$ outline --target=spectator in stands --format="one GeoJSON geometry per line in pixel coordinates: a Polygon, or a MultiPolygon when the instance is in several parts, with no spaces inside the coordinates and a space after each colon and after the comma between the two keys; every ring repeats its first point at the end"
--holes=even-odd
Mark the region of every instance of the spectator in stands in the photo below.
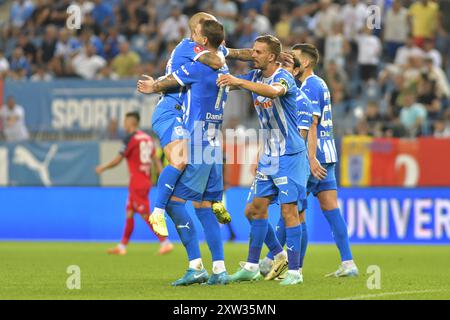
{"type": "Polygon", "coordinates": [[[253,29],[253,25],[249,22],[244,22],[242,28],[242,32],[238,39],[237,38],[236,46],[240,48],[250,48],[253,46],[254,40],[258,35],[258,33],[253,29]]]}
{"type": "Polygon", "coordinates": [[[73,0],[60,0],[58,1],[51,1],[52,4],[50,16],[50,20],[49,24],[51,24],[59,28],[65,27],[68,15],[67,14],[67,9],[70,5],[72,1],[73,0]]]}
{"type": "Polygon", "coordinates": [[[356,38],[358,46],[358,62],[360,73],[360,77],[365,83],[370,79],[377,79],[378,71],[378,64],[380,63],[380,59],[382,51],[382,46],[380,41],[378,37],[373,34],[371,29],[366,26],[361,34],[356,38]]]}
{"type": "Polygon", "coordinates": [[[172,8],[170,17],[163,22],[159,31],[162,38],[165,42],[175,41],[179,41],[181,38],[189,36],[188,32],[189,28],[188,23],[188,17],[180,12],[181,10],[179,6],[173,6],[172,8]]]}
{"type": "Polygon", "coordinates": [[[325,68],[331,60],[334,62],[341,68],[345,68],[345,57],[349,51],[350,47],[348,42],[344,36],[342,32],[342,22],[335,22],[332,30],[326,37],[324,48],[324,62],[325,68]]]}
{"type": "Polygon", "coordinates": [[[94,0],[94,6],[91,13],[96,30],[100,30],[104,28],[106,29],[115,25],[115,17],[113,9],[109,2],[101,0],[94,0]]]}
{"type": "Polygon", "coordinates": [[[5,56],[4,57],[4,52],[0,50],[0,79],[2,79],[7,76],[9,69],[10,68],[9,63],[5,56]]]}
{"type": "Polygon", "coordinates": [[[136,75],[136,67],[139,65],[140,61],[139,55],[129,49],[129,43],[125,41],[120,44],[120,53],[113,59],[112,64],[112,68],[113,72],[117,74],[121,78],[129,78],[136,75]]]}
{"type": "Polygon", "coordinates": [[[385,46],[389,58],[392,62],[396,55],[397,50],[405,44],[409,33],[408,10],[402,6],[402,0],[394,0],[392,7],[388,9],[386,14],[383,31],[384,31],[383,36],[384,36],[385,46]]]}
{"type": "Polygon", "coordinates": [[[29,40],[29,38],[25,33],[21,33],[23,34],[20,34],[17,43],[18,47],[19,45],[23,50],[25,55],[30,63],[34,64],[37,63],[37,49],[33,42],[29,40]]]}
{"type": "Polygon", "coordinates": [[[10,16],[10,20],[11,24],[15,27],[23,27],[25,23],[31,16],[33,14],[34,6],[33,2],[28,0],[17,0],[19,1],[14,1],[11,7],[10,16]]]}
{"type": "Polygon", "coordinates": [[[426,107],[416,101],[416,97],[415,92],[411,91],[406,94],[404,98],[404,102],[400,112],[400,121],[407,131],[408,136],[415,137],[420,135],[425,134],[425,128],[427,117],[427,112],[426,107]]]}
{"type": "Polygon", "coordinates": [[[36,27],[40,28],[44,28],[51,23],[51,19],[52,7],[49,0],[37,0],[36,3],[33,13],[30,19],[36,27]]]}
{"type": "Polygon", "coordinates": [[[333,4],[331,0],[320,0],[319,5],[319,9],[313,18],[314,22],[313,31],[317,41],[317,46],[320,52],[324,52],[325,40],[327,36],[332,34],[337,22],[339,21],[339,7],[337,4],[333,4]]]}
{"type": "Polygon", "coordinates": [[[53,59],[55,52],[58,39],[57,40],[58,33],[57,29],[54,25],[50,25],[46,27],[46,28],[43,40],[41,45],[38,51],[37,62],[45,64],[49,63],[53,59]]]}
{"type": "Polygon", "coordinates": [[[437,95],[442,99],[446,100],[450,98],[450,88],[449,81],[444,72],[441,68],[435,66],[432,58],[428,57],[424,59],[424,64],[423,71],[427,74],[429,78],[435,81],[437,95]]]}
{"type": "Polygon", "coordinates": [[[360,32],[366,24],[367,12],[367,6],[362,2],[358,0],[348,0],[347,4],[343,6],[340,12],[340,17],[343,23],[343,31],[344,35],[349,42],[352,46],[352,51],[357,52],[357,45],[356,41],[358,36],[360,32]]]}
{"type": "Polygon", "coordinates": [[[415,2],[410,6],[409,11],[409,15],[411,20],[411,24],[412,36],[413,36],[415,45],[423,48],[425,39],[434,39],[438,28],[439,18],[439,5],[434,1],[424,0],[420,0],[415,2]]]}
{"type": "Polygon", "coordinates": [[[255,9],[250,9],[248,12],[247,19],[246,17],[247,22],[252,24],[254,30],[260,35],[271,33],[272,27],[270,22],[268,18],[263,15],[258,13],[255,9]]]}
{"type": "Polygon", "coordinates": [[[287,42],[291,33],[291,17],[289,13],[283,10],[280,16],[280,20],[275,24],[275,34],[278,39],[283,42],[287,42]]]}
{"type": "Polygon", "coordinates": [[[219,21],[224,25],[225,34],[231,34],[235,32],[236,26],[236,20],[238,13],[238,8],[235,2],[228,0],[219,0],[214,3],[213,8],[216,16],[219,21]]]}
{"type": "Polygon", "coordinates": [[[365,118],[368,128],[368,132],[370,136],[378,137],[382,137],[386,128],[385,126],[388,122],[388,117],[383,114],[380,111],[378,103],[374,101],[370,101],[367,105],[365,114],[365,118]]]}
{"type": "Polygon", "coordinates": [[[119,33],[119,29],[115,27],[116,28],[110,28],[109,30],[109,34],[106,39],[104,48],[105,56],[106,60],[111,60],[113,59],[119,54],[120,50],[120,44],[126,40],[125,36],[119,33]]]}
{"type": "Polygon", "coordinates": [[[25,56],[22,48],[17,46],[13,53],[10,62],[10,74],[12,78],[17,79],[23,79],[31,75],[31,71],[32,71],[31,65],[27,58],[25,56]]]}
{"type": "Polygon", "coordinates": [[[46,67],[44,66],[46,65],[38,65],[34,74],[30,77],[30,81],[39,82],[47,81],[51,81],[53,78],[53,76],[48,72],[46,67]]]}
{"type": "Polygon", "coordinates": [[[435,47],[434,40],[426,39],[425,39],[423,44],[424,56],[427,57],[431,58],[433,61],[434,66],[438,68],[442,68],[442,57],[440,53],[435,47]]]}
{"type": "Polygon", "coordinates": [[[96,49],[92,44],[88,43],[84,49],[73,58],[72,62],[72,66],[75,73],[79,76],[85,79],[94,79],[96,75],[102,68],[106,66],[107,62],[104,58],[96,54],[96,49]]]}
{"type": "Polygon", "coordinates": [[[78,38],[74,37],[69,30],[64,28],[59,31],[58,39],[56,44],[55,51],[55,56],[52,67],[53,67],[53,72],[58,76],[67,76],[72,74],[73,72],[70,61],[79,51],[81,48],[81,44],[78,38]]]}
{"type": "Polygon", "coordinates": [[[434,123],[434,127],[433,136],[437,138],[450,138],[450,123],[444,121],[439,119],[434,123]]]}
{"type": "Polygon", "coordinates": [[[3,133],[7,141],[14,142],[26,140],[29,138],[29,134],[25,124],[25,112],[22,106],[16,104],[14,97],[10,96],[7,99],[7,104],[0,109],[3,126],[3,133]]]}

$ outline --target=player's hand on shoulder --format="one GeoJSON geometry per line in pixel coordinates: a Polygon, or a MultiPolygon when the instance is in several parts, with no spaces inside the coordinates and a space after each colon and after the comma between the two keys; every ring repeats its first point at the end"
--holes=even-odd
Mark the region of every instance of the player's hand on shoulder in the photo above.
{"type": "Polygon", "coordinates": [[[316,158],[309,160],[310,164],[310,166],[311,174],[316,178],[320,180],[323,180],[327,175],[327,171],[320,163],[316,158]]]}
{"type": "Polygon", "coordinates": [[[293,66],[294,64],[294,60],[292,54],[288,52],[281,52],[278,59],[279,62],[286,66],[293,66]]]}
{"type": "Polygon", "coordinates": [[[220,74],[216,82],[219,87],[226,86],[239,86],[240,84],[240,79],[235,77],[230,74],[220,74]]]}
{"type": "Polygon", "coordinates": [[[148,94],[153,92],[152,87],[155,81],[152,77],[149,76],[144,74],[144,75],[141,76],[145,78],[146,79],[140,80],[138,80],[137,85],[137,90],[142,93],[148,94]]]}

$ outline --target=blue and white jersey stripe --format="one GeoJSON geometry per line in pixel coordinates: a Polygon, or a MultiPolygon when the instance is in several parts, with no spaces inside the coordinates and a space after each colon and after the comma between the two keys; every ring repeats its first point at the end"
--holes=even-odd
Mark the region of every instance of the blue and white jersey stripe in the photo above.
{"type": "Polygon", "coordinates": [[[324,80],[313,74],[304,80],[300,88],[303,93],[307,96],[311,103],[314,116],[318,116],[317,137],[317,158],[320,163],[336,163],[338,160],[337,152],[334,139],[332,115],[331,97],[330,92],[324,80]]]}
{"type": "Polygon", "coordinates": [[[262,83],[270,85],[279,84],[285,88],[286,92],[283,96],[273,99],[261,96],[255,93],[252,94],[254,105],[257,112],[260,125],[264,135],[264,153],[269,156],[282,156],[286,154],[294,154],[305,150],[306,146],[304,141],[301,137],[297,128],[297,87],[294,79],[290,73],[282,68],[278,68],[271,77],[267,78],[263,77],[261,70],[253,70],[247,74],[239,77],[244,79],[258,83],[262,83]]]}

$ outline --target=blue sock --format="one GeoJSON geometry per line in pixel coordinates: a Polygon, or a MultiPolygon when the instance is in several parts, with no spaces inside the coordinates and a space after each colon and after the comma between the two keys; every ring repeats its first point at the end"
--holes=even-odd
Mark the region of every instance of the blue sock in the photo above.
{"type": "Polygon", "coordinates": [[[282,246],[283,248],[286,243],[286,229],[284,219],[281,215],[277,225],[276,232],[277,237],[281,246],[282,246]]]}
{"type": "Polygon", "coordinates": [[[301,223],[302,233],[301,243],[300,256],[300,268],[304,267],[303,266],[304,256],[305,258],[308,242],[308,235],[306,222],[302,222],[304,223],[301,223]]]}
{"type": "Polygon", "coordinates": [[[340,212],[339,208],[327,211],[323,211],[324,214],[330,226],[337,246],[339,250],[342,261],[352,260],[352,255],[349,242],[348,235],[347,227],[345,222],[340,212]]]}
{"type": "Polygon", "coordinates": [[[196,208],[195,210],[196,214],[202,225],[205,235],[206,240],[212,256],[212,260],[215,261],[224,260],[224,254],[222,237],[219,223],[212,210],[212,208],[196,208]]]}
{"type": "Polygon", "coordinates": [[[176,226],[177,232],[182,242],[186,249],[188,255],[189,261],[196,259],[201,257],[198,237],[192,220],[185,207],[185,203],[174,201],[169,201],[166,209],[168,214],[176,226]]]}
{"type": "Polygon", "coordinates": [[[294,227],[286,227],[286,243],[288,259],[288,269],[298,271],[300,267],[300,250],[301,246],[302,230],[301,225],[298,225],[294,227]]]}
{"type": "Polygon", "coordinates": [[[252,219],[251,222],[250,243],[249,248],[249,252],[247,262],[252,263],[258,264],[260,256],[264,241],[266,237],[268,226],[268,219],[252,219]]]}
{"type": "Polygon", "coordinates": [[[174,167],[168,164],[162,171],[158,179],[157,187],[158,191],[156,199],[155,206],[157,208],[165,209],[170,198],[173,192],[175,186],[182,172],[174,167]]]}
{"type": "Polygon", "coordinates": [[[269,249],[269,253],[268,253],[267,257],[273,260],[275,255],[283,251],[283,248],[279,242],[274,230],[271,224],[269,222],[268,225],[268,229],[266,237],[264,241],[264,242],[269,249]]]}

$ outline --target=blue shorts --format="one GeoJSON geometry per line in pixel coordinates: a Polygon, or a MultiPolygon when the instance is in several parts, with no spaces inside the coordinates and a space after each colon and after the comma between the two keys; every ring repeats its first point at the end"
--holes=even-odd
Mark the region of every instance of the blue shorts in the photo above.
{"type": "Polygon", "coordinates": [[[278,202],[281,204],[297,202],[306,198],[307,165],[306,156],[306,150],[295,154],[284,155],[279,157],[272,157],[265,155],[261,156],[258,166],[257,173],[255,178],[254,193],[254,197],[267,197],[278,198],[278,202]]]}
{"type": "MultiPolygon", "coordinates": [[[[306,194],[300,196],[302,197],[298,199],[297,202],[298,211],[301,212],[307,209],[307,199],[306,194]]],[[[255,195],[255,189],[256,179],[255,179],[252,184],[249,191],[246,201],[247,205],[248,204],[252,202],[255,195]]],[[[309,164],[307,160],[306,162],[306,176],[305,180],[308,181],[309,175],[310,175],[309,164]]],[[[278,197],[273,196],[271,200],[271,205],[277,203],[275,204],[279,204],[278,197]]]]}
{"type": "Polygon", "coordinates": [[[158,136],[160,143],[163,149],[167,144],[173,141],[183,139],[188,139],[189,135],[186,131],[184,126],[183,119],[182,120],[183,115],[181,110],[181,106],[179,106],[180,110],[177,109],[178,101],[170,97],[163,96],[159,101],[154,112],[152,116],[152,129],[158,136]]]}
{"type": "MultiPolygon", "coordinates": [[[[221,201],[223,197],[223,163],[216,161],[212,163],[189,163],[178,181],[174,189],[173,195],[184,200],[190,200],[199,202],[203,200],[208,201],[221,201]]],[[[217,151],[221,154],[221,150],[217,151]]]]}
{"type": "Polygon", "coordinates": [[[335,173],[335,169],[336,163],[330,163],[321,165],[327,170],[327,175],[324,180],[319,180],[311,174],[308,180],[307,187],[307,193],[313,193],[315,197],[319,192],[330,190],[337,190],[337,185],[335,173]]]}

